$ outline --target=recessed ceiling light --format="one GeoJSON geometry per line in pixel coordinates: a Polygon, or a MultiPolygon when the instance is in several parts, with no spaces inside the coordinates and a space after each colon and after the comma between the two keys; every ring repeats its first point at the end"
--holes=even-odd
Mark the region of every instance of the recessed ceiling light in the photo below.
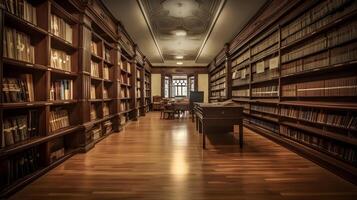
{"type": "Polygon", "coordinates": [[[177,36],[186,36],[187,34],[188,33],[184,30],[178,30],[174,31],[174,34],[177,36]]]}
{"type": "Polygon", "coordinates": [[[182,62],[177,62],[178,65],[182,65],[184,63],[182,62]]]}
{"type": "Polygon", "coordinates": [[[175,58],[178,59],[182,59],[185,58],[181,55],[176,55],[175,58]]]}

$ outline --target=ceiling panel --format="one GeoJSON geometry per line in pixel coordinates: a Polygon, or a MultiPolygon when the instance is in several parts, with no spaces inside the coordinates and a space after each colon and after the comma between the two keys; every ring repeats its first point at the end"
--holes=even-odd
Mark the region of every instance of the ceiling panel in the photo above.
{"type": "Polygon", "coordinates": [[[180,54],[184,57],[180,66],[206,66],[223,47],[225,43],[231,40],[267,0],[165,0],[103,0],[103,1],[116,18],[121,21],[128,32],[144,54],[148,57],[153,66],[178,66],[175,56],[180,54]]]}

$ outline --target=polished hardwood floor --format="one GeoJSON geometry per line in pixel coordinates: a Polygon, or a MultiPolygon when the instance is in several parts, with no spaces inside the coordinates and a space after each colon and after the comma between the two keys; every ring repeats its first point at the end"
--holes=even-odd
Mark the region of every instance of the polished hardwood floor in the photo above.
{"type": "Polygon", "coordinates": [[[307,200],[328,199],[337,200],[344,199],[348,200],[357,199],[357,186],[345,181],[326,170],[290,151],[247,129],[244,129],[245,143],[243,150],[239,149],[238,145],[230,144],[229,136],[219,142],[211,138],[207,150],[201,150],[200,139],[194,128],[194,124],[189,119],[161,120],[158,113],[149,113],[144,117],[140,118],[138,122],[130,122],[122,132],[114,134],[101,141],[88,153],[75,155],[10,198],[13,199],[25,200],[34,199],[112,199],[181,200],[198,199],[241,200],[267,199],[307,200]]]}

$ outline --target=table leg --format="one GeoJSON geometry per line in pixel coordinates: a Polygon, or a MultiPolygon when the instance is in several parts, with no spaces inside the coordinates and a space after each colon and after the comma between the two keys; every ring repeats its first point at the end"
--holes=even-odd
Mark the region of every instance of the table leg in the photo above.
{"type": "Polygon", "coordinates": [[[240,123],[239,126],[239,143],[241,149],[243,146],[243,123],[240,123]]]}
{"type": "Polygon", "coordinates": [[[203,126],[203,122],[201,126],[202,134],[202,145],[203,149],[206,149],[206,144],[205,131],[203,126]]]}

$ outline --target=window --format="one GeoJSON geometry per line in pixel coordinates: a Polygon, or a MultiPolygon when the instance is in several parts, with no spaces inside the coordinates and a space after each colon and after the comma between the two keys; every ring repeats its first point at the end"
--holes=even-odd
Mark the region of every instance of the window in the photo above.
{"type": "Polygon", "coordinates": [[[164,96],[165,98],[169,98],[169,94],[170,82],[170,78],[166,76],[164,82],[165,80],[164,85],[164,96]]]}
{"type": "Polygon", "coordinates": [[[187,79],[173,79],[173,96],[176,97],[183,97],[187,96],[187,79]]]}

